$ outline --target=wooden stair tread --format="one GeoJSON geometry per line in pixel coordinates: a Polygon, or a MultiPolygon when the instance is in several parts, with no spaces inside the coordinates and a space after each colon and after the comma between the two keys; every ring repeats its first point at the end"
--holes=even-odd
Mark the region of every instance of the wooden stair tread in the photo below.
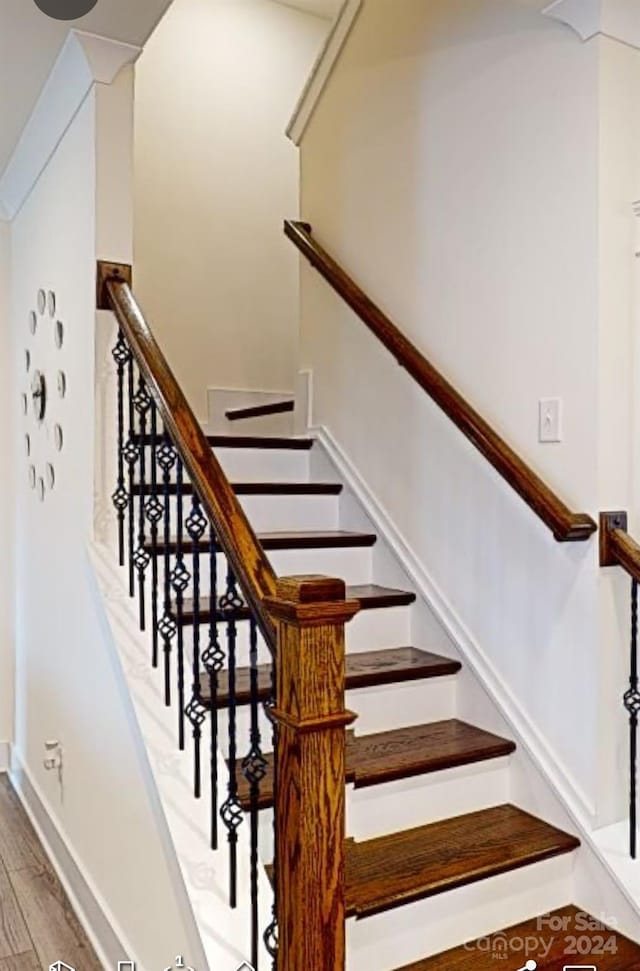
{"type": "MultiPolygon", "coordinates": [[[[257,537],[263,549],[269,551],[311,549],[355,548],[371,548],[377,541],[377,535],[370,533],[329,530],[327,531],[281,531],[260,533],[257,537]]],[[[185,536],[182,546],[184,554],[192,554],[196,549],[203,554],[209,552],[209,539],[203,539],[196,543],[190,540],[185,529],[185,536]]],[[[167,551],[173,555],[177,549],[175,537],[165,544],[163,540],[158,540],[155,551],[159,554],[163,554],[167,551]]],[[[153,552],[153,544],[148,540],[144,547],[149,552],[153,552]]]]}
{"type": "MultiPolygon", "coordinates": [[[[346,655],[346,682],[347,690],[447,676],[457,674],[461,667],[460,662],[412,647],[399,647],[346,655]]],[[[236,704],[241,705],[250,704],[250,668],[241,667],[236,670],[236,704]]],[[[258,666],[258,682],[259,700],[266,701],[271,692],[271,664],[258,666]]],[[[229,702],[228,683],[228,674],[225,669],[218,674],[217,704],[219,708],[226,708],[229,702]]],[[[205,672],[201,676],[200,701],[209,706],[211,699],[209,676],[205,672]]]]}
{"type": "MultiPolygon", "coordinates": [[[[352,733],[348,734],[346,781],[360,788],[400,779],[405,779],[466,764],[475,763],[509,755],[516,749],[513,742],[460,721],[454,719],[359,737],[352,733]]],[[[267,774],[261,785],[259,805],[262,809],[273,804],[273,757],[270,753],[267,757],[267,774]]],[[[244,809],[248,810],[252,804],[250,787],[238,762],[237,772],[239,797],[244,809]]]]}
{"type": "Polygon", "coordinates": [[[521,968],[527,959],[537,960],[538,971],[562,971],[566,965],[587,966],[594,964],[599,971],[640,971],[640,946],[615,930],[607,928],[572,904],[560,909],[487,936],[491,943],[486,945],[484,937],[482,950],[472,942],[404,967],[398,971],[496,971],[496,956],[506,957],[509,969],[521,968]],[[566,954],[568,936],[591,939],[596,946],[600,943],[596,938],[615,938],[616,953],[602,953],[602,946],[591,956],[582,957],[566,954]],[[542,958],[542,951],[523,954],[522,941],[529,939],[543,940],[545,951],[550,944],[550,949],[546,957],[542,958]],[[551,918],[565,921],[564,929],[558,932],[550,930],[547,921],[551,918]]]}
{"type": "Polygon", "coordinates": [[[310,450],[313,446],[315,440],[308,438],[298,438],[274,436],[244,436],[218,434],[206,436],[209,443],[213,448],[231,448],[235,449],[242,448],[276,450],[288,450],[303,451],[310,450]]]}
{"type": "MultiPolygon", "coordinates": [[[[347,599],[359,600],[362,610],[377,609],[411,605],[416,601],[416,595],[409,591],[397,590],[372,584],[348,586],[346,592],[347,599]]],[[[199,597],[199,618],[202,623],[210,622],[211,617],[211,599],[207,597],[199,597]]],[[[184,598],[182,618],[186,625],[194,622],[194,600],[190,598],[184,598]]],[[[227,611],[221,619],[248,620],[250,616],[248,608],[244,604],[231,613],[227,611]]]]}
{"type": "Polygon", "coordinates": [[[295,408],[295,403],[294,399],[285,399],[283,400],[270,402],[265,404],[251,406],[240,408],[229,409],[224,413],[228,421],[235,421],[294,412],[295,408]]]}
{"type": "Polygon", "coordinates": [[[511,805],[506,804],[360,843],[348,841],[346,856],[347,888],[347,909],[350,916],[365,917],[575,850],[580,845],[578,839],[511,805]]]}
{"type": "MultiPolygon", "coordinates": [[[[341,483],[324,482],[320,483],[310,482],[237,482],[230,485],[237,496],[260,496],[264,495],[275,496],[305,496],[338,495],[342,492],[343,488],[341,483]]],[[[139,483],[134,485],[134,495],[163,495],[165,488],[161,481],[157,483],[155,487],[148,481],[143,488],[139,483]]],[[[185,495],[192,496],[193,488],[190,482],[183,484],[182,490],[185,495]]],[[[177,483],[171,482],[168,488],[169,495],[175,496],[178,490],[177,483]]]]}

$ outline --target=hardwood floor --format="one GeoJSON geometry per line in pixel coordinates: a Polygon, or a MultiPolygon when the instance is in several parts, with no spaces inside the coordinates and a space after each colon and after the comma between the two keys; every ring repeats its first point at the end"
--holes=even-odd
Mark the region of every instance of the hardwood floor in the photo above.
{"type": "Polygon", "coordinates": [[[47,968],[60,959],[80,971],[100,971],[101,965],[84,933],[6,774],[0,774],[0,971],[34,971],[47,968]]]}

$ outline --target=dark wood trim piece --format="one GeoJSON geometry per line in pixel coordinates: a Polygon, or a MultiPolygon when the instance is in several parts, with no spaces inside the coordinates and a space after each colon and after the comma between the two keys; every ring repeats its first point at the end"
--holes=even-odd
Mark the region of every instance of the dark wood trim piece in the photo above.
{"type": "Polygon", "coordinates": [[[310,438],[293,438],[273,436],[237,436],[216,434],[208,436],[209,445],[214,448],[225,448],[234,449],[239,448],[275,450],[310,451],[315,441],[310,438]]]}
{"type": "Polygon", "coordinates": [[[113,310],[159,411],[165,428],[180,456],[221,545],[231,565],[246,600],[251,606],[267,643],[275,651],[275,629],[265,606],[265,599],[276,592],[276,575],[246,516],[243,509],[155,339],[122,271],[113,268],[113,264],[100,263],[98,267],[99,301],[113,310]]]}
{"type": "Polygon", "coordinates": [[[116,279],[126,283],[132,288],[133,271],[131,265],[104,261],[99,261],[97,265],[96,282],[96,291],[97,309],[102,310],[112,310],[112,306],[106,288],[107,280],[116,279]]]}
{"type": "Polygon", "coordinates": [[[228,410],[224,413],[229,421],[236,421],[269,416],[287,413],[293,413],[295,409],[295,401],[292,399],[269,403],[262,405],[228,410]]]}
{"type": "Polygon", "coordinates": [[[397,361],[444,412],[553,533],[555,539],[562,542],[587,540],[597,529],[596,523],[588,514],[573,512],[514,451],[436,369],[388,317],[366,295],[354,281],[313,237],[311,227],[305,223],[286,221],[285,234],[382,343],[397,361]]]}
{"type": "Polygon", "coordinates": [[[601,567],[620,566],[634,579],[640,583],[640,546],[630,535],[627,531],[628,519],[626,512],[622,511],[600,513],[600,563],[601,567]]]}

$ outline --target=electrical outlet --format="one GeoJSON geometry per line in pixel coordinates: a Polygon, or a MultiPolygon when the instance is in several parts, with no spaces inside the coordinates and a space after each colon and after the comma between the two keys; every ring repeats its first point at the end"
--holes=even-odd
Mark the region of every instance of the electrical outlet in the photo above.
{"type": "Polygon", "coordinates": [[[539,443],[557,443],[562,441],[562,401],[558,398],[548,398],[539,400],[539,443]]]}

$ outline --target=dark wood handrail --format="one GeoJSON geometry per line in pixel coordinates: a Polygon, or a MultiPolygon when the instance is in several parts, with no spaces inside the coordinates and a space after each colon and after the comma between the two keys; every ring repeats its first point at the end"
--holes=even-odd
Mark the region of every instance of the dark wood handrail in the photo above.
{"type": "Polygon", "coordinates": [[[602,567],[615,566],[620,566],[635,580],[640,582],[640,546],[627,531],[628,516],[626,512],[601,512],[600,521],[600,563],[602,567]]]}
{"type": "Polygon", "coordinates": [[[369,298],[313,237],[311,226],[299,222],[285,221],[285,234],[377,337],[403,367],[548,527],[559,542],[587,540],[597,529],[596,523],[588,514],[572,512],[564,503],[491,427],[436,369],[400,330],[369,298]]]}
{"type": "Polygon", "coordinates": [[[127,340],[172,441],[190,477],[205,512],[214,528],[217,538],[233,569],[235,576],[269,646],[274,650],[276,641],[275,628],[265,606],[265,599],[275,596],[277,577],[248,520],[226,476],[153,335],[123,273],[126,269],[113,264],[100,264],[98,270],[98,308],[113,310],[127,340]]]}

